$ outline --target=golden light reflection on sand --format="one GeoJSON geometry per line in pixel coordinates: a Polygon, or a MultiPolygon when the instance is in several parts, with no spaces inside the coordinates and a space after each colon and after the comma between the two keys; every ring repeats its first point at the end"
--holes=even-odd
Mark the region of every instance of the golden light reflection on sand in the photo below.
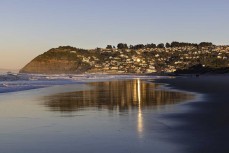
{"type": "Polygon", "coordinates": [[[89,83],[93,88],[90,90],[79,91],[59,94],[43,97],[43,105],[48,108],[52,111],[57,111],[63,113],[72,113],[75,111],[84,111],[97,110],[101,111],[105,110],[109,113],[119,114],[121,115],[134,112],[136,115],[136,131],[139,137],[139,138],[143,138],[145,129],[144,117],[143,113],[145,109],[156,109],[162,105],[169,105],[174,104],[188,100],[193,99],[193,95],[183,92],[163,90],[155,90],[160,86],[152,82],[146,82],[145,80],[137,79],[131,80],[118,80],[103,82],[97,82],[89,83]]]}
{"type": "Polygon", "coordinates": [[[144,130],[143,124],[144,126],[142,112],[141,104],[142,106],[141,101],[142,103],[141,98],[141,83],[140,79],[137,80],[137,84],[138,88],[137,87],[138,91],[137,89],[138,96],[137,94],[138,98],[138,117],[137,128],[139,136],[140,137],[144,136],[143,135],[143,128],[144,130]]]}

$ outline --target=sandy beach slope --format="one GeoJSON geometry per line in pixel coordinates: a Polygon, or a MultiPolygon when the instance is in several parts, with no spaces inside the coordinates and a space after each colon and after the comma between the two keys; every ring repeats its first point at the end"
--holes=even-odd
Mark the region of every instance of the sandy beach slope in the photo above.
{"type": "Polygon", "coordinates": [[[228,139],[229,141],[229,92],[229,76],[202,76],[198,78],[194,77],[180,77],[173,79],[166,79],[156,80],[156,82],[169,84],[169,87],[175,88],[181,90],[183,90],[200,93],[204,95],[204,99],[199,102],[194,102],[183,104],[191,109],[187,112],[179,112],[165,115],[168,121],[172,121],[179,122],[175,127],[169,129],[170,136],[168,139],[168,141],[184,145],[186,153],[229,153],[228,139]]]}

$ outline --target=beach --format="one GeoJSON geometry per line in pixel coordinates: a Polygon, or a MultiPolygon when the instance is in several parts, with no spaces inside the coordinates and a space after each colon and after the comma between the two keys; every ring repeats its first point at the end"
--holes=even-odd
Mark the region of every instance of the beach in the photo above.
{"type": "Polygon", "coordinates": [[[198,77],[180,77],[172,79],[168,79],[156,80],[157,83],[166,83],[169,87],[177,89],[182,90],[201,93],[203,97],[200,101],[183,104],[185,108],[190,108],[189,111],[184,112],[180,110],[175,113],[171,113],[163,116],[170,121],[178,122],[178,124],[169,129],[169,133],[172,133],[168,139],[168,141],[185,146],[183,152],[188,153],[228,153],[229,151],[228,143],[229,135],[228,129],[229,127],[229,110],[228,112],[229,104],[229,96],[228,92],[229,82],[229,76],[202,76],[198,77]]]}
{"type": "Polygon", "coordinates": [[[51,152],[55,153],[94,152],[122,152],[132,152],[130,153],[147,152],[183,153],[190,152],[227,152],[228,150],[226,145],[227,141],[228,116],[227,109],[227,93],[228,81],[225,77],[175,78],[152,79],[148,78],[135,78],[108,79],[96,80],[65,85],[60,85],[30,90],[8,93],[2,93],[0,96],[0,120],[1,124],[0,129],[0,147],[1,153],[44,153],[51,152]]]}

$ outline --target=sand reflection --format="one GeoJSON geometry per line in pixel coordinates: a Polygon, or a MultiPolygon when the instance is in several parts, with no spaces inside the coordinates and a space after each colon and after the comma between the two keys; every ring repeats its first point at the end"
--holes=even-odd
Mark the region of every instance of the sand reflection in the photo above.
{"type": "Polygon", "coordinates": [[[143,113],[144,109],[151,109],[156,108],[161,105],[169,105],[181,102],[193,98],[193,96],[189,94],[182,92],[161,90],[157,90],[159,85],[154,83],[147,82],[139,79],[129,80],[101,82],[94,82],[89,84],[94,87],[87,91],[81,91],[66,93],[58,94],[44,97],[44,101],[43,105],[50,109],[52,111],[57,111],[67,113],[71,113],[75,111],[95,110],[106,110],[118,112],[123,112],[127,113],[133,110],[137,111],[137,120],[136,118],[137,126],[137,131],[140,138],[144,137],[143,136],[144,130],[144,115],[143,113]]]}
{"type": "Polygon", "coordinates": [[[141,112],[142,109],[152,107],[156,107],[160,105],[168,105],[177,103],[193,98],[192,95],[181,92],[161,90],[155,90],[160,85],[153,83],[149,83],[138,79],[134,80],[129,80],[101,82],[97,82],[89,83],[93,88],[87,91],[81,91],[66,93],[58,94],[44,97],[44,106],[48,107],[52,111],[68,112],[77,111],[94,108],[101,110],[102,109],[125,111],[137,108],[141,112]]]}
{"type": "Polygon", "coordinates": [[[138,123],[137,121],[138,124],[137,129],[140,137],[142,137],[143,129],[143,118],[142,114],[141,101],[141,83],[140,79],[137,80],[138,86],[138,92],[137,90],[138,96],[138,123]]]}

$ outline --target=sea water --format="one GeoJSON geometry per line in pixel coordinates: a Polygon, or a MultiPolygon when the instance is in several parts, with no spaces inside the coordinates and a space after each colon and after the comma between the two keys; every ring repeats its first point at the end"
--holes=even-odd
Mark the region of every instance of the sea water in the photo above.
{"type": "Polygon", "coordinates": [[[87,82],[103,80],[116,79],[147,78],[159,78],[155,76],[151,76],[131,75],[116,75],[96,74],[83,74],[79,75],[73,74],[64,74],[54,75],[34,74],[27,74],[15,73],[11,73],[7,72],[9,73],[0,73],[0,93],[14,92],[19,91],[34,89],[47,87],[55,85],[76,84],[82,82],[87,82]]]}

